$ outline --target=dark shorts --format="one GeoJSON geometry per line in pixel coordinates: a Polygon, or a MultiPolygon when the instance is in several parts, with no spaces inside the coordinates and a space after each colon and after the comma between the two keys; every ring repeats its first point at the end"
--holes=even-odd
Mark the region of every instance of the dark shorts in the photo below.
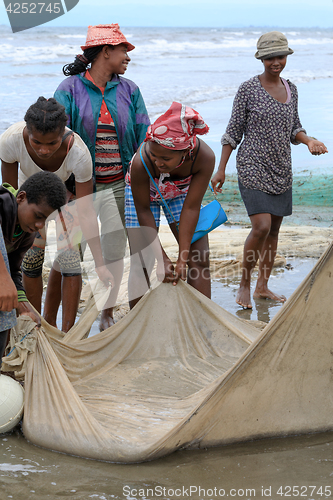
{"type": "Polygon", "coordinates": [[[249,216],[262,213],[269,213],[269,214],[281,217],[292,215],[292,188],[281,194],[277,195],[265,193],[261,191],[247,188],[238,180],[239,187],[242,198],[249,216]]]}

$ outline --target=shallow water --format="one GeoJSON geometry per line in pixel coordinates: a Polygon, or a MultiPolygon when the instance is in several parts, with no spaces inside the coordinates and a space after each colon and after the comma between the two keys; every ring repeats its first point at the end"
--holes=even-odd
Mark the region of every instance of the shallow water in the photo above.
{"type": "MultiPolygon", "coordinates": [[[[282,304],[274,301],[263,299],[252,300],[253,309],[243,309],[235,302],[236,296],[240,281],[240,277],[226,278],[212,281],[212,300],[225,309],[243,319],[248,320],[258,320],[268,323],[280,309],[282,304]]],[[[312,269],[317,261],[317,259],[307,259],[291,258],[287,260],[287,267],[273,269],[269,284],[270,289],[279,295],[283,295],[288,299],[298,286],[312,269]]],[[[252,291],[254,290],[257,273],[254,271],[252,279],[252,291]]]]}
{"type": "Polygon", "coordinates": [[[112,464],[88,460],[60,454],[31,445],[18,432],[0,438],[0,496],[2,500],[12,498],[16,500],[39,500],[60,498],[109,500],[118,499],[172,499],[176,498],[209,499],[228,497],[249,499],[254,498],[278,499],[296,496],[297,488],[303,498],[312,499],[329,498],[333,479],[332,459],[333,445],[333,433],[320,434],[276,439],[269,439],[199,451],[178,451],[167,457],[148,463],[129,465],[112,464]],[[289,494],[289,487],[295,487],[293,495],[289,494]]]}

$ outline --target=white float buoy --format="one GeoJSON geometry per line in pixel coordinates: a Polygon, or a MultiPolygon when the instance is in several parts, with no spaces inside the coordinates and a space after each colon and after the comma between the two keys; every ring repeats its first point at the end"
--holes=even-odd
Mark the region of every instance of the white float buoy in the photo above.
{"type": "Polygon", "coordinates": [[[1,374],[0,377],[0,434],[12,430],[18,423],[23,415],[24,397],[24,390],[20,383],[8,376],[1,374]]]}

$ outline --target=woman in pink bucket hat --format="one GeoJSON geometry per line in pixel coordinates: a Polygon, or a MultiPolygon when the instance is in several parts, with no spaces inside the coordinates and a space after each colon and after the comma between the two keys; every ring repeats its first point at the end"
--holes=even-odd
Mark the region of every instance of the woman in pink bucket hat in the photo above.
{"type": "Polygon", "coordinates": [[[124,206],[125,176],[131,159],[144,138],[149,124],[148,114],[140,90],[134,82],[123,77],[130,61],[128,53],[135,48],[121,32],[118,24],[88,26],[86,42],[82,47],[83,54],[77,55],[74,62],[63,67],[63,71],[67,78],[60,84],[54,95],[55,99],[65,106],[68,117],[68,126],[79,134],[88,147],[93,161],[96,187],[95,208],[101,222],[101,242],[105,263],[113,274],[115,283],[101,316],[100,330],[104,330],[113,324],[113,308],[116,302],[123,271],[123,259],[126,247],[126,238],[124,214],[124,206]]]}

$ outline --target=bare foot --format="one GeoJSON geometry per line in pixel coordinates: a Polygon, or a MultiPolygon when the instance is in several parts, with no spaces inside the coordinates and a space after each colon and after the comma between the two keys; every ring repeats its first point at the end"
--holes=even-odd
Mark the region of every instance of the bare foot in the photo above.
{"type": "Polygon", "coordinates": [[[244,308],[246,309],[250,309],[252,308],[251,297],[250,288],[246,286],[240,286],[240,287],[237,293],[236,299],[236,303],[240,305],[244,308]]]}
{"type": "Polygon", "coordinates": [[[266,287],[260,288],[256,287],[253,296],[254,299],[268,299],[273,300],[279,302],[284,302],[287,300],[285,296],[276,294],[270,290],[266,287]]]}
{"type": "Polygon", "coordinates": [[[99,325],[100,332],[101,332],[114,325],[115,323],[113,317],[106,313],[106,311],[102,311],[101,315],[101,319],[99,325]]]}

